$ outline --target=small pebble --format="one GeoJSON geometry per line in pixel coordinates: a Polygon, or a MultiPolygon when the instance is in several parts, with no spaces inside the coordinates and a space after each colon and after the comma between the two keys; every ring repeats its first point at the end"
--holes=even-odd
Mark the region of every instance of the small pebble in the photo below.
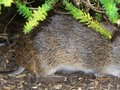
{"type": "Polygon", "coordinates": [[[54,88],[57,89],[57,90],[62,88],[62,85],[60,84],[54,85],[54,88]]]}

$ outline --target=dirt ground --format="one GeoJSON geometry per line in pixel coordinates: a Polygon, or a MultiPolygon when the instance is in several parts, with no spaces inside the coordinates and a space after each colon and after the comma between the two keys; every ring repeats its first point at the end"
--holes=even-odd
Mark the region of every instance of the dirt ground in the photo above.
{"type": "MultiPolygon", "coordinates": [[[[69,75],[64,75],[61,73],[58,74],[62,74],[62,76],[64,80],[56,81],[52,82],[49,80],[43,81],[46,79],[36,79],[34,75],[28,71],[26,69],[24,72],[17,76],[14,76],[14,77],[1,74],[0,77],[0,90],[120,90],[120,78],[114,77],[112,77],[96,78],[91,74],[86,74],[82,72],[78,73],[72,73],[69,75]],[[92,79],[93,78],[95,79],[92,79]]],[[[16,39],[19,35],[20,30],[22,30],[23,26],[24,25],[20,23],[25,23],[19,19],[19,22],[15,22],[18,20],[14,20],[7,26],[9,27],[6,27],[11,17],[9,18],[1,18],[0,21],[0,43],[3,43],[3,44],[0,44],[0,71],[3,70],[9,70],[14,68],[15,66],[15,55],[14,57],[15,50],[14,50],[11,48],[15,46],[15,41],[16,39]],[[7,44],[5,44],[6,43],[7,41],[7,44]]],[[[21,18],[20,16],[19,18],[21,18]]]]}
{"type": "Polygon", "coordinates": [[[84,79],[84,81],[82,77],[78,77],[72,76],[65,82],[49,83],[38,82],[31,79],[31,74],[27,73],[28,74],[24,73],[23,73],[19,75],[15,77],[10,77],[2,75],[0,75],[0,90],[120,90],[120,79],[116,78],[112,78],[108,79],[102,78],[98,80],[99,79],[84,79]]]}

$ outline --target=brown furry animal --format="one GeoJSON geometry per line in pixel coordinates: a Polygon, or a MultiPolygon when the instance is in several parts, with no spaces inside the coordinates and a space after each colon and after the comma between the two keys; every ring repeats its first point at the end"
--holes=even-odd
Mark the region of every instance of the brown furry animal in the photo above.
{"type": "MultiPolygon", "coordinates": [[[[30,36],[26,36],[22,38],[21,39],[19,44],[20,44],[19,48],[17,50],[16,58],[18,66],[22,66],[19,72],[21,72],[26,68],[30,70],[38,76],[45,76],[54,75],[55,72],[61,70],[68,70],[72,72],[77,71],[83,71],[87,73],[92,73],[99,77],[103,76],[107,74],[116,76],[120,77],[120,37],[116,38],[113,43],[106,39],[102,36],[94,31],[73,19],[71,16],[63,15],[56,15],[51,17],[50,25],[49,23],[48,26],[42,26],[42,29],[35,37],[31,38],[30,36]]],[[[108,28],[110,28],[110,26],[109,26],[104,25],[108,28]]],[[[15,73],[10,73],[13,74],[17,74],[15,73]]]]}

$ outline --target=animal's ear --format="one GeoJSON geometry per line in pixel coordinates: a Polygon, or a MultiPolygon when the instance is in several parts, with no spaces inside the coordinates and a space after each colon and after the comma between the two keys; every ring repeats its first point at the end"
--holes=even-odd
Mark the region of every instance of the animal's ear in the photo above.
{"type": "Polygon", "coordinates": [[[120,30],[115,30],[112,32],[112,36],[111,40],[112,44],[117,38],[118,37],[120,37],[120,30]]]}

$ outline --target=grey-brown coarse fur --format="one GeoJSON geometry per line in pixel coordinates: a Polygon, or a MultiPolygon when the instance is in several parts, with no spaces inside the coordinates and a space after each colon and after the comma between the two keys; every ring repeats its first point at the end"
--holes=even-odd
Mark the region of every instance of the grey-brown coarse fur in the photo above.
{"type": "MultiPolygon", "coordinates": [[[[23,37],[21,44],[20,42],[20,47],[18,48],[16,57],[17,63],[17,64],[26,68],[32,71],[38,76],[43,76],[52,75],[57,71],[63,69],[61,70],[79,71],[83,71],[87,73],[93,73],[97,76],[101,76],[107,74],[116,75],[114,76],[119,76],[120,70],[120,40],[116,41],[112,43],[101,35],[93,30],[85,26],[74,19],[70,16],[66,15],[55,15],[51,17],[50,22],[48,25],[44,26],[40,26],[40,31],[35,37],[31,38],[28,36],[23,37]],[[114,71],[111,73],[110,69],[114,71]]],[[[111,29],[110,26],[103,25],[106,27],[111,29]]],[[[116,40],[119,39],[118,37],[116,40]]]]}

